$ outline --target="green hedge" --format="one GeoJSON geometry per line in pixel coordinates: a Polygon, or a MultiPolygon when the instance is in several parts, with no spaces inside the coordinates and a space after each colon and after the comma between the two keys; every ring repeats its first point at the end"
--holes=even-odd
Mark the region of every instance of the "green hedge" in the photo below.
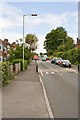
{"type": "Polygon", "coordinates": [[[55,55],[56,57],[60,57],[64,59],[68,59],[72,64],[80,64],[80,48],[78,49],[79,48],[74,48],[65,52],[56,52],[55,55]]]}
{"type": "Polygon", "coordinates": [[[10,83],[10,81],[14,78],[14,74],[11,74],[9,70],[9,63],[7,62],[2,62],[1,70],[2,76],[1,74],[2,78],[2,85],[4,86],[6,84],[10,83]]]}
{"type": "MultiPolygon", "coordinates": [[[[19,63],[21,64],[21,71],[23,71],[23,59],[14,59],[12,63],[14,64],[19,63]]],[[[24,61],[24,69],[28,69],[27,68],[29,61],[25,60],[24,61]]]]}
{"type": "Polygon", "coordinates": [[[2,69],[1,71],[2,67],[2,62],[0,62],[0,89],[2,86],[2,74],[1,76],[2,69]]]}

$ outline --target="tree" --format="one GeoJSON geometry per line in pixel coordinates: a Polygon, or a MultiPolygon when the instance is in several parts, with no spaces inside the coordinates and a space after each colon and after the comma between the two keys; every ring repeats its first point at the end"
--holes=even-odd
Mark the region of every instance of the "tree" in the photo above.
{"type": "Polygon", "coordinates": [[[65,50],[73,49],[75,46],[74,47],[74,42],[72,38],[68,36],[66,39],[65,48],[65,50]]]}
{"type": "Polygon", "coordinates": [[[8,61],[9,59],[9,61],[13,61],[14,58],[15,60],[15,52],[13,48],[10,48],[9,55],[8,61]]]}
{"type": "Polygon", "coordinates": [[[48,50],[47,55],[49,56],[53,55],[53,50],[48,50]]]}
{"type": "Polygon", "coordinates": [[[27,34],[25,38],[25,42],[29,45],[29,47],[33,52],[36,48],[37,50],[37,44],[36,44],[38,40],[39,39],[35,36],[37,35],[31,34],[27,34]]]}
{"type": "Polygon", "coordinates": [[[65,43],[67,36],[67,31],[62,27],[57,27],[54,31],[54,29],[49,33],[47,34],[45,38],[47,39],[44,41],[44,47],[47,51],[50,50],[56,50],[59,45],[63,44],[63,38],[65,43]]]}
{"type": "MultiPolygon", "coordinates": [[[[18,42],[20,43],[16,45],[16,49],[12,48],[11,48],[9,52],[10,56],[9,57],[9,61],[13,61],[15,59],[23,59],[23,43],[18,42]]],[[[24,59],[27,60],[28,60],[33,56],[31,52],[28,48],[29,47],[25,47],[24,50],[24,59]]],[[[17,41],[18,41],[18,40],[17,39],[17,41]]],[[[21,40],[21,42],[22,42],[22,41],[21,40]]]]}

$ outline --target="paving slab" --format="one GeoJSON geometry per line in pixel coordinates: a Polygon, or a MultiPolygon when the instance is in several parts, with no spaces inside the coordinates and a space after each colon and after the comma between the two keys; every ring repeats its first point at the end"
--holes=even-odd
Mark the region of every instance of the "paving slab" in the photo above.
{"type": "Polygon", "coordinates": [[[35,70],[35,62],[33,62],[29,65],[28,69],[23,72],[21,72],[16,76],[15,80],[11,82],[8,86],[4,87],[2,91],[3,91],[2,94],[2,117],[5,118],[49,118],[49,117],[45,101],[43,93],[42,87],[40,82],[38,73],[35,70]]]}

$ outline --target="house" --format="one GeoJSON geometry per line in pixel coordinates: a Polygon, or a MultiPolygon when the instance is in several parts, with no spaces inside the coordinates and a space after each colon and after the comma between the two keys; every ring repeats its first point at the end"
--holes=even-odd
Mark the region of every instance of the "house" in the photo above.
{"type": "Polygon", "coordinates": [[[6,61],[8,59],[9,55],[9,51],[11,47],[14,48],[16,48],[16,43],[14,42],[10,44],[8,41],[8,39],[1,40],[0,38],[0,61],[3,62],[1,61],[6,61]]]}

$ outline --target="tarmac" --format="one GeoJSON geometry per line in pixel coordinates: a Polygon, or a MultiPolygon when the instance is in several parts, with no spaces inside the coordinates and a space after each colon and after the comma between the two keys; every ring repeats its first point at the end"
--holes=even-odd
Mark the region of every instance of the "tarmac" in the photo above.
{"type": "Polygon", "coordinates": [[[33,60],[28,67],[28,69],[24,71],[22,71],[18,73],[13,81],[5,87],[3,87],[2,94],[2,118],[49,118],[49,114],[47,108],[44,96],[41,82],[40,81],[39,74],[40,73],[36,72],[36,64],[33,60]]]}

